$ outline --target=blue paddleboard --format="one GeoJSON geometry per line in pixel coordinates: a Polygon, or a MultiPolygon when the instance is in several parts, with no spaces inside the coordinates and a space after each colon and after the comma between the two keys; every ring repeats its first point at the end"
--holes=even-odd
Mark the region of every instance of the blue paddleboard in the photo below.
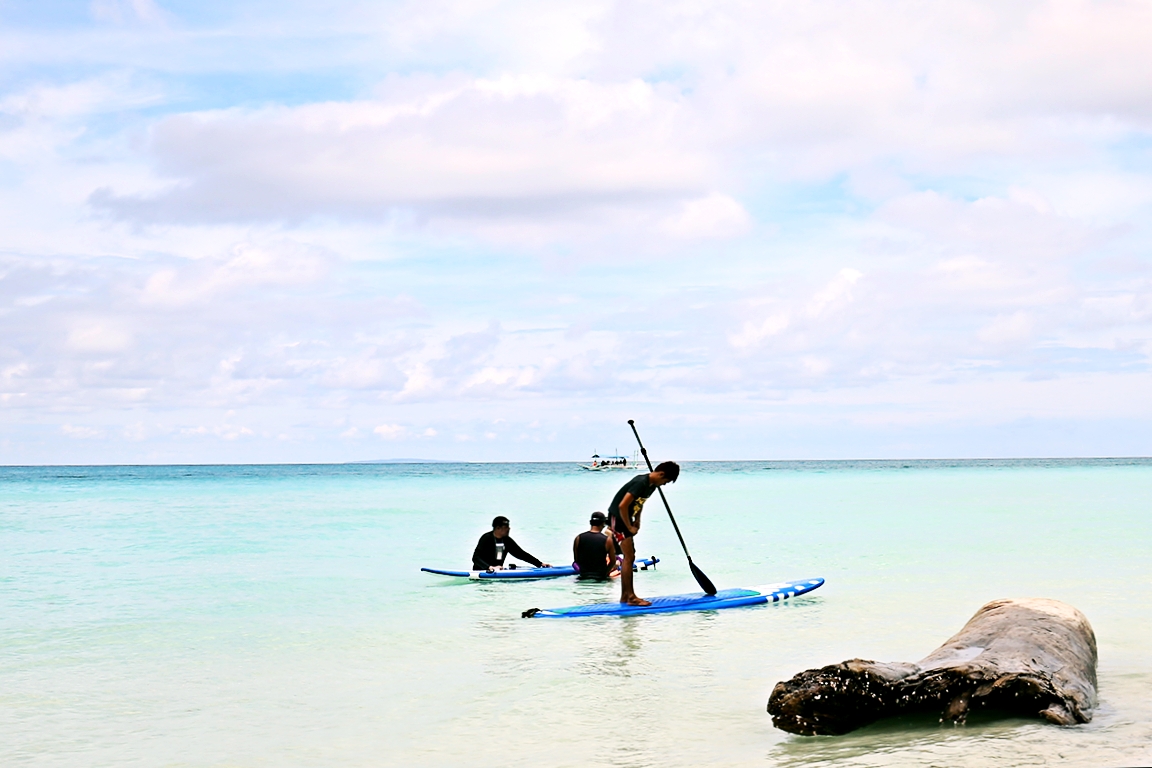
{"type": "MultiPolygon", "coordinates": [[[[477,580],[519,580],[555,578],[575,575],[579,572],[571,565],[546,568],[519,568],[496,571],[491,573],[484,571],[465,571],[422,568],[421,571],[438,575],[477,580]]],[[[653,557],[637,560],[633,570],[646,570],[654,567],[660,561],[657,557],[653,557]]]]}
{"type": "Polygon", "coordinates": [[[734,589],[722,590],[711,596],[701,592],[650,598],[650,606],[634,606],[616,602],[606,602],[550,609],[531,609],[521,614],[525,618],[569,618],[612,615],[617,616],[690,611],[715,610],[780,601],[810,592],[824,584],[824,578],[809,579],[783,582],[749,589],[734,589]]]}

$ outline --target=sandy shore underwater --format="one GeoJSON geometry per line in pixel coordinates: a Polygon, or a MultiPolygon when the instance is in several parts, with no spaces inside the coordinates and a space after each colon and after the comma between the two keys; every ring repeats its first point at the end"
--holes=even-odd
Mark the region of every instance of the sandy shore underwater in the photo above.
{"type": "MultiPolygon", "coordinates": [[[[590,510],[603,509],[626,474],[581,472],[572,465],[368,465],[308,467],[0,468],[0,674],[0,762],[6,765],[368,766],[395,765],[930,766],[1135,765],[1152,763],[1152,658],[1152,567],[1149,562],[1152,461],[690,463],[667,493],[698,563],[721,589],[816,575],[828,579],[823,589],[789,604],[707,613],[573,621],[523,621],[521,610],[612,598],[613,586],[562,581],[513,584],[458,583],[419,572],[420,566],[465,567],[475,541],[496,513],[511,517],[516,541],[545,560],[563,563],[590,510]],[[1051,596],[1085,612],[1100,639],[1100,705],[1092,724],[1063,728],[1036,721],[975,716],[960,728],[922,717],[883,722],[843,737],[804,739],[774,730],[764,709],[772,684],[801,670],[854,657],[912,661],[933,650],[988,599],[1051,596]]],[[[641,595],[695,590],[664,512],[651,506],[638,549],[665,559],[658,570],[636,577],[641,595]]]]}

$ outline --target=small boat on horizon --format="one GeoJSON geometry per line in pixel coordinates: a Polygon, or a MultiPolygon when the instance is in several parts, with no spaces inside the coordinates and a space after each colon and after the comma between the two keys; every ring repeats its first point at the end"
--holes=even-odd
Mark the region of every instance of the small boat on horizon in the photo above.
{"type": "Polygon", "coordinates": [[[596,471],[619,469],[633,469],[639,466],[639,455],[637,451],[631,458],[617,455],[601,456],[597,454],[593,454],[588,464],[580,464],[581,469],[596,471]]]}

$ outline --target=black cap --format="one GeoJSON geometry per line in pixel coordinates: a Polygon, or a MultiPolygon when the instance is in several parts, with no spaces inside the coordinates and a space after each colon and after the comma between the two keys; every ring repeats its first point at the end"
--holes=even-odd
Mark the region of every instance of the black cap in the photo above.
{"type": "Polygon", "coordinates": [[[602,526],[607,523],[607,519],[603,512],[595,511],[597,512],[592,513],[590,520],[590,525],[597,525],[602,526]]]}

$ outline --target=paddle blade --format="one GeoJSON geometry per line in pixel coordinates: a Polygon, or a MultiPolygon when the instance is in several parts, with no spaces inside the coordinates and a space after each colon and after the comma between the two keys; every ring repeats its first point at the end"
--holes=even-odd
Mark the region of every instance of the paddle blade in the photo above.
{"type": "Polygon", "coordinates": [[[704,592],[709,595],[715,595],[718,591],[709,578],[693,562],[689,561],[690,568],[696,580],[704,592]]]}

